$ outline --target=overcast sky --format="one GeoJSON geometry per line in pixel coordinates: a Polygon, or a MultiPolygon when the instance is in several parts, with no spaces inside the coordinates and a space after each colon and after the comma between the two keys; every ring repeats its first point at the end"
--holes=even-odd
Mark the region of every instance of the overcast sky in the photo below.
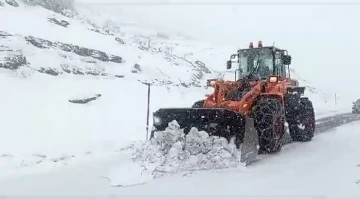
{"type": "Polygon", "coordinates": [[[290,4],[296,1],[290,1],[286,4],[252,4],[248,5],[240,4],[204,4],[192,2],[192,4],[171,5],[165,4],[131,4],[122,3],[108,4],[102,3],[95,6],[97,10],[116,16],[120,19],[126,18],[130,20],[134,20],[145,26],[176,32],[184,33],[192,37],[220,45],[232,45],[243,48],[247,46],[250,41],[262,40],[264,44],[270,45],[275,41],[277,46],[288,49],[293,58],[293,67],[301,74],[306,74],[307,79],[317,82],[327,89],[339,90],[339,92],[351,92],[343,89],[343,85],[337,82],[341,79],[346,84],[360,84],[358,76],[360,72],[360,63],[358,63],[360,39],[360,28],[357,22],[360,18],[360,4],[330,4],[326,5],[316,4],[290,4]],[[344,80],[344,76],[349,77],[344,80]]]}

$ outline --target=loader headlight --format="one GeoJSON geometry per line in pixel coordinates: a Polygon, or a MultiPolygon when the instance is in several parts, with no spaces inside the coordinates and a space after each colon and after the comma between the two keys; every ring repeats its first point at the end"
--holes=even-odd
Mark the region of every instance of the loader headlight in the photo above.
{"type": "Polygon", "coordinates": [[[278,82],[278,77],[276,76],[270,76],[269,78],[269,82],[272,83],[274,83],[278,82]]]}
{"type": "Polygon", "coordinates": [[[216,84],[216,80],[214,79],[209,79],[211,80],[207,80],[207,85],[208,87],[212,87],[216,84]]]}
{"type": "Polygon", "coordinates": [[[157,125],[161,124],[161,118],[159,117],[154,116],[153,118],[153,122],[156,126],[157,125]]]}

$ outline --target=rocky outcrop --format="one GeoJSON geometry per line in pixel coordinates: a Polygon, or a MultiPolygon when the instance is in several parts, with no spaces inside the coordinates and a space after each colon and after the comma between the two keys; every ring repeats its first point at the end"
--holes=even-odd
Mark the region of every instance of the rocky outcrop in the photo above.
{"type": "Polygon", "coordinates": [[[55,12],[63,15],[68,17],[72,17],[76,15],[76,14],[74,11],[74,0],[21,0],[25,3],[32,6],[36,6],[37,5],[49,10],[51,10],[55,12]]]}
{"type": "Polygon", "coordinates": [[[41,67],[38,71],[37,69],[38,72],[54,76],[58,76],[58,75],[62,74],[62,72],[55,68],[45,68],[41,67]]]}
{"type": "Polygon", "coordinates": [[[48,18],[48,21],[51,23],[61,26],[66,28],[70,23],[64,20],[60,20],[60,21],[55,18],[48,18]]]}
{"type": "Polygon", "coordinates": [[[92,97],[90,97],[79,99],[68,100],[70,101],[69,102],[77,104],[85,104],[90,102],[96,100],[102,96],[101,94],[96,94],[92,97]]]}
{"type": "Polygon", "coordinates": [[[211,74],[212,73],[210,69],[208,69],[204,63],[198,60],[194,62],[197,67],[198,70],[203,72],[207,74],[211,74]]]}
{"type": "Polygon", "coordinates": [[[85,75],[85,73],[81,68],[75,67],[70,66],[65,64],[62,64],[61,67],[64,72],[69,74],[80,75],[85,75]]]}
{"type": "Polygon", "coordinates": [[[124,61],[122,57],[115,55],[108,54],[102,51],[83,47],[77,45],[69,44],[58,42],[54,42],[47,40],[31,36],[28,36],[24,39],[33,45],[39,48],[53,48],[62,50],[68,52],[72,52],[80,56],[87,57],[91,57],[98,60],[105,62],[123,63],[124,61]]]}
{"type": "Polygon", "coordinates": [[[28,42],[36,47],[45,49],[46,48],[51,48],[53,46],[53,42],[39,38],[37,38],[30,36],[25,37],[25,40],[28,41],[28,42]]]}
{"type": "Polygon", "coordinates": [[[123,44],[125,44],[125,41],[119,37],[115,37],[115,39],[118,43],[123,44]]]}
{"type": "Polygon", "coordinates": [[[12,36],[12,35],[6,32],[2,31],[0,31],[0,37],[5,37],[12,36]]]}
{"type": "MultiPolygon", "coordinates": [[[[14,50],[6,46],[0,44],[0,68],[3,68],[11,70],[15,70],[22,66],[24,66],[28,64],[28,63],[25,56],[23,54],[21,50],[14,50]]],[[[8,37],[12,36],[12,35],[4,31],[0,31],[0,41],[1,39],[5,39],[8,37]]]]}
{"type": "Polygon", "coordinates": [[[14,7],[19,7],[19,4],[14,0],[5,0],[6,3],[14,7]]]}
{"type": "Polygon", "coordinates": [[[113,32],[112,34],[109,29],[105,29],[103,30],[99,28],[94,28],[96,27],[92,28],[88,28],[88,30],[98,33],[103,35],[107,35],[114,36],[113,32]]]}
{"type": "Polygon", "coordinates": [[[105,72],[104,71],[104,70],[88,68],[82,69],[75,66],[68,65],[66,64],[62,64],[61,66],[62,72],[60,72],[60,75],[63,71],[65,73],[77,75],[89,75],[94,76],[111,77],[120,78],[124,78],[124,76],[122,75],[112,75],[105,72]]]}
{"type": "Polygon", "coordinates": [[[173,84],[175,83],[169,80],[165,80],[161,79],[154,78],[156,79],[146,80],[137,80],[141,83],[145,84],[149,84],[153,86],[167,86],[171,85],[176,86],[180,86],[177,84],[173,84]]]}
{"type": "Polygon", "coordinates": [[[28,64],[26,58],[22,53],[21,51],[14,51],[5,47],[0,47],[0,68],[3,68],[11,70],[15,70],[22,66],[24,66],[28,64]]]}
{"type": "Polygon", "coordinates": [[[130,72],[133,73],[137,73],[142,71],[142,70],[139,64],[135,64],[133,67],[132,71],[130,72]]]}
{"type": "Polygon", "coordinates": [[[103,77],[107,77],[124,78],[124,75],[113,75],[106,73],[101,70],[97,69],[92,69],[88,68],[83,70],[83,69],[73,66],[71,66],[63,64],[62,66],[61,64],[61,69],[53,68],[48,67],[48,68],[41,67],[40,69],[33,69],[35,70],[40,73],[41,73],[53,76],[57,76],[65,74],[82,75],[87,75],[103,77]]]}

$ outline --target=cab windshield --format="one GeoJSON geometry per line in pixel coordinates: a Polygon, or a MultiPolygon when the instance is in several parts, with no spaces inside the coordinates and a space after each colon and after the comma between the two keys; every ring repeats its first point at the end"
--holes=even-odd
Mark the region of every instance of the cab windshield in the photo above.
{"type": "Polygon", "coordinates": [[[272,49],[268,48],[258,48],[254,49],[245,49],[240,51],[239,58],[239,62],[240,76],[246,76],[248,75],[253,71],[252,75],[261,79],[265,79],[270,75],[272,74],[273,70],[273,58],[272,49]],[[258,65],[258,68],[255,72],[254,70],[258,65]]]}

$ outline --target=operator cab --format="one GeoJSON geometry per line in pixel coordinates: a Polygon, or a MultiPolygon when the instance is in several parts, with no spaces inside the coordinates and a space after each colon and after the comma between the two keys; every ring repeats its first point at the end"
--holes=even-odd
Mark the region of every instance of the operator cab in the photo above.
{"type": "Polygon", "coordinates": [[[248,49],[239,49],[237,53],[232,55],[230,59],[227,63],[227,69],[231,69],[233,63],[237,63],[238,66],[235,72],[235,77],[236,81],[245,77],[249,79],[266,80],[270,75],[275,75],[285,77],[290,77],[289,65],[291,64],[291,56],[287,54],[287,50],[282,50],[277,48],[273,46],[267,47],[263,47],[261,41],[258,42],[258,47],[256,48],[253,47],[253,43],[251,42],[248,49]],[[288,69],[286,72],[286,68],[288,69]]]}

